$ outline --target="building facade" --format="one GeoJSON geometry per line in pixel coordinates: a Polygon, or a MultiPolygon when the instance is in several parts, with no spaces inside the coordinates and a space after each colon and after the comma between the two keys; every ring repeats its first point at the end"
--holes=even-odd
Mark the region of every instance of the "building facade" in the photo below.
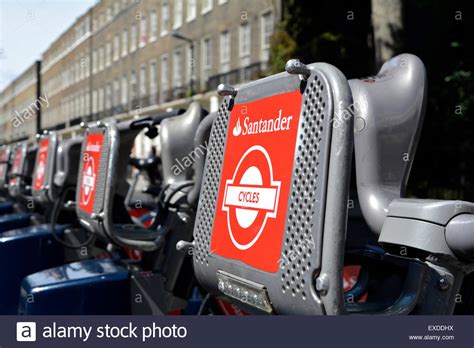
{"type": "Polygon", "coordinates": [[[39,126],[38,122],[40,119],[42,109],[48,105],[48,100],[41,93],[39,74],[41,63],[37,60],[26,70],[6,87],[0,94],[0,143],[4,143],[19,139],[30,138],[36,134],[39,126]]]}
{"type": "Polygon", "coordinates": [[[95,120],[111,116],[126,117],[139,113],[151,113],[188,104],[191,97],[209,107],[209,98],[214,96],[217,85],[222,82],[235,85],[261,77],[269,59],[270,38],[281,15],[281,0],[102,0],[77,19],[44,53],[42,59],[41,77],[42,91],[48,98],[48,108],[42,108],[41,129],[74,129],[82,121],[95,120]]]}
{"type": "Polygon", "coordinates": [[[56,40],[50,46],[43,54],[41,71],[42,91],[50,101],[50,106],[42,110],[41,129],[61,129],[71,126],[82,117],[86,119],[90,114],[90,79],[91,75],[90,58],[92,37],[91,28],[91,9],[85,14],[78,18],[75,23],[56,40]]]}

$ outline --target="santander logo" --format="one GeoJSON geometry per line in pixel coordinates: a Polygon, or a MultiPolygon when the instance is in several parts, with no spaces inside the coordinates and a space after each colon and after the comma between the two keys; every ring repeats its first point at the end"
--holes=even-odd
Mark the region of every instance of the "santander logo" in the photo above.
{"type": "Polygon", "coordinates": [[[237,121],[232,131],[232,135],[236,136],[243,135],[241,136],[256,134],[286,131],[290,130],[291,122],[294,116],[283,116],[282,109],[279,109],[278,113],[276,116],[269,118],[264,118],[260,117],[258,120],[254,121],[248,116],[244,117],[243,122],[243,128],[241,125],[241,121],[239,116],[237,121]]]}
{"type": "Polygon", "coordinates": [[[237,122],[232,132],[234,136],[239,136],[241,134],[242,130],[242,128],[240,124],[240,118],[238,118],[237,122]]]}

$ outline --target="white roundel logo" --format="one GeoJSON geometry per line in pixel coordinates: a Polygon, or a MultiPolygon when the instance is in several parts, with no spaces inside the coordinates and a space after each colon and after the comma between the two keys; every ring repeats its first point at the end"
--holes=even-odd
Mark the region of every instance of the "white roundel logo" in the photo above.
{"type": "Polygon", "coordinates": [[[40,156],[40,157],[37,170],[37,174],[38,178],[43,178],[43,177],[45,173],[45,168],[46,156],[43,152],[40,156]]]}
{"type": "Polygon", "coordinates": [[[232,179],[226,181],[222,210],[227,212],[227,220],[230,237],[235,247],[241,250],[245,250],[251,248],[261,236],[268,218],[275,218],[277,210],[280,191],[281,182],[273,180],[273,170],[271,160],[265,148],[259,145],[255,145],[248,149],[241,158],[236,168],[232,179]]]}
{"type": "Polygon", "coordinates": [[[95,165],[94,158],[90,155],[85,164],[85,170],[83,171],[82,186],[82,194],[81,198],[82,204],[87,205],[92,197],[92,194],[95,188],[96,177],[95,170],[95,165]]]}

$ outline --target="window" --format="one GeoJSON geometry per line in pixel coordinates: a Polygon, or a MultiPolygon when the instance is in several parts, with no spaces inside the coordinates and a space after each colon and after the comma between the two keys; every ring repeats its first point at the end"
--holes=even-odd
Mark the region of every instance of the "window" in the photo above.
{"type": "Polygon", "coordinates": [[[82,56],[80,60],[81,72],[81,80],[87,77],[87,69],[89,65],[88,62],[88,58],[86,56],[82,56]]]}
{"type": "Polygon", "coordinates": [[[106,18],[107,22],[110,22],[112,19],[112,8],[113,7],[109,6],[106,11],[106,18]]]}
{"type": "MultiPolygon", "coordinates": [[[[69,86],[70,86],[75,83],[74,78],[74,67],[72,64],[69,70],[69,86]]],[[[51,89],[50,87],[49,89],[51,89]]]]}
{"type": "Polygon", "coordinates": [[[80,64],[79,60],[77,60],[75,66],[75,83],[79,82],[80,80],[80,64]]]}
{"type": "Polygon", "coordinates": [[[134,52],[137,48],[137,28],[136,24],[132,24],[130,31],[130,52],[134,52]]]}
{"type": "Polygon", "coordinates": [[[69,103],[68,103],[67,99],[63,99],[61,102],[61,113],[64,115],[71,115],[68,110],[69,103]]]}
{"type": "Polygon", "coordinates": [[[230,54],[230,36],[229,31],[225,31],[221,33],[220,38],[220,67],[222,72],[226,72],[229,70],[230,54]]]}
{"type": "Polygon", "coordinates": [[[90,27],[91,23],[91,18],[88,16],[87,16],[84,21],[84,34],[89,33],[91,29],[90,27]]]}
{"type": "Polygon", "coordinates": [[[132,106],[134,109],[136,101],[138,92],[137,89],[137,78],[136,73],[133,69],[131,72],[130,79],[130,98],[132,102],[132,106]]]}
{"type": "Polygon", "coordinates": [[[172,79],[173,83],[173,87],[176,88],[182,87],[182,51],[180,50],[175,50],[173,54],[173,74],[172,79]]]}
{"type": "Polygon", "coordinates": [[[163,0],[162,4],[161,13],[161,36],[165,36],[168,32],[169,24],[169,5],[168,0],[163,0]]]}
{"type": "Polygon", "coordinates": [[[107,42],[109,43],[106,43],[106,49],[105,66],[108,67],[111,65],[112,46],[111,42],[107,42]]]}
{"type": "Polygon", "coordinates": [[[104,48],[103,46],[99,48],[99,71],[102,71],[104,68],[104,48]]]}
{"type": "Polygon", "coordinates": [[[84,94],[81,90],[79,98],[79,115],[81,116],[85,114],[85,99],[84,94]]]}
{"type": "MultiPolygon", "coordinates": [[[[71,105],[70,111],[71,109],[71,115],[72,117],[70,118],[74,118],[76,115],[76,100],[75,95],[72,95],[71,98],[70,107],[71,105]]],[[[53,110],[50,112],[53,113],[53,110]]]]}
{"type": "Polygon", "coordinates": [[[150,14],[150,29],[149,40],[150,42],[155,41],[157,37],[158,25],[157,13],[156,10],[152,10],[150,14]]]}
{"type": "Polygon", "coordinates": [[[98,111],[100,112],[104,111],[104,89],[102,88],[99,89],[98,104],[98,111]]]}
{"type": "Polygon", "coordinates": [[[190,76],[194,73],[195,75],[195,71],[193,71],[193,67],[195,66],[195,56],[194,58],[191,49],[191,45],[188,44],[186,47],[186,61],[185,59],[186,65],[186,80],[189,81],[193,80],[196,78],[194,76],[190,76]]]}
{"type": "Polygon", "coordinates": [[[218,5],[222,5],[228,2],[228,0],[218,0],[218,5]]]}
{"type": "Polygon", "coordinates": [[[123,30],[122,35],[122,50],[121,54],[123,58],[124,57],[128,54],[128,32],[127,30],[123,30]]]}
{"type": "Polygon", "coordinates": [[[98,112],[98,95],[97,90],[94,90],[92,94],[92,113],[94,114],[98,112]]]}
{"type": "Polygon", "coordinates": [[[118,61],[120,56],[120,35],[118,34],[117,33],[114,37],[114,44],[113,55],[113,59],[114,61],[118,61]]]}
{"type": "Polygon", "coordinates": [[[113,86],[112,105],[115,109],[120,103],[120,83],[118,78],[117,78],[113,81],[113,86]]]}
{"type": "MultiPolygon", "coordinates": [[[[65,70],[61,73],[62,77],[62,85],[61,83],[62,87],[61,90],[62,90],[67,87],[68,82],[67,79],[67,70],[65,70]]],[[[0,101],[0,105],[2,102],[3,101],[0,101]]]]}
{"type": "Polygon", "coordinates": [[[79,116],[80,114],[80,99],[78,95],[76,93],[75,98],[75,106],[74,111],[75,109],[74,116],[79,116]]]}
{"type": "Polygon", "coordinates": [[[183,0],[175,0],[174,5],[174,14],[173,25],[173,29],[177,29],[177,28],[181,27],[182,23],[183,13],[183,0]]]}
{"type": "Polygon", "coordinates": [[[196,18],[197,6],[197,0],[187,0],[187,6],[186,13],[187,11],[186,21],[189,22],[195,19],[196,18]]]}
{"type": "Polygon", "coordinates": [[[168,76],[168,56],[164,54],[161,58],[161,74],[160,79],[161,93],[161,97],[160,99],[162,102],[166,100],[166,95],[168,91],[169,87],[168,76]]]}
{"type": "Polygon", "coordinates": [[[120,12],[120,3],[119,1],[115,1],[114,3],[113,14],[116,15],[120,12]]]}
{"type": "Polygon", "coordinates": [[[90,71],[91,69],[90,64],[90,60],[89,55],[88,55],[83,58],[83,63],[85,70],[85,76],[87,79],[90,75],[90,71]]]}
{"type": "MultiPolygon", "coordinates": [[[[83,62],[82,59],[84,58],[80,57],[78,58],[77,64],[79,65],[78,70],[79,77],[79,81],[83,80],[85,78],[83,62]]],[[[56,85],[56,91],[58,86],[59,85],[56,85]]],[[[56,82],[58,82],[57,79],[56,77],[56,82]]]]}
{"type": "Polygon", "coordinates": [[[145,96],[147,95],[146,82],[146,66],[144,63],[140,68],[140,90],[139,88],[140,98],[146,97],[145,96]]]}
{"type": "Polygon", "coordinates": [[[97,71],[98,59],[98,54],[97,49],[94,49],[92,55],[92,71],[94,75],[97,71]]]}
{"type": "Polygon", "coordinates": [[[122,77],[121,90],[121,103],[124,108],[128,109],[128,81],[127,76],[125,73],[122,77]]]}
{"type": "Polygon", "coordinates": [[[145,16],[142,16],[140,22],[140,34],[139,47],[143,47],[146,45],[148,33],[147,32],[147,20],[145,16]]]}
{"type": "Polygon", "coordinates": [[[112,87],[110,83],[109,82],[106,86],[105,95],[105,108],[108,113],[111,108],[112,108],[112,87]]]}
{"type": "MultiPolygon", "coordinates": [[[[250,23],[245,23],[240,25],[239,32],[239,46],[240,66],[245,67],[251,64],[251,30],[250,23]]],[[[249,78],[244,78],[245,81],[249,78]]]]}
{"type": "Polygon", "coordinates": [[[68,114],[70,115],[74,115],[74,101],[71,96],[70,98],[69,96],[68,102],[67,100],[68,114]]]}
{"type": "Polygon", "coordinates": [[[262,61],[268,61],[269,57],[270,42],[271,36],[273,32],[273,16],[272,12],[268,12],[263,14],[261,18],[261,57],[262,61]]]}
{"type": "Polygon", "coordinates": [[[157,66],[156,61],[152,61],[150,64],[149,73],[149,88],[150,104],[152,105],[157,103],[157,97],[156,99],[157,93],[157,66]]]}
{"type": "Polygon", "coordinates": [[[204,14],[205,14],[211,11],[213,6],[213,0],[202,0],[202,8],[201,13],[204,14]]]}
{"type": "Polygon", "coordinates": [[[249,23],[245,23],[240,26],[239,35],[239,49],[240,57],[245,57],[250,55],[250,47],[251,34],[250,25],[249,23]]]}
{"type": "Polygon", "coordinates": [[[89,88],[87,88],[85,92],[85,114],[89,114],[90,110],[90,95],[89,88]]]}
{"type": "Polygon", "coordinates": [[[207,38],[203,40],[202,45],[202,59],[201,57],[202,65],[202,82],[204,85],[207,81],[210,75],[210,71],[212,67],[212,42],[210,38],[207,38]]]}

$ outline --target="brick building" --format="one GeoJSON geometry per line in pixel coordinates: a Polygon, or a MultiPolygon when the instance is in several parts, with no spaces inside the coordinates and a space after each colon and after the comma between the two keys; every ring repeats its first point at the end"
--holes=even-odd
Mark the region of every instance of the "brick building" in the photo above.
{"type": "Polygon", "coordinates": [[[87,121],[115,115],[120,118],[126,118],[138,113],[146,114],[189,104],[190,98],[200,100],[207,108],[215,93],[215,88],[221,82],[226,82],[234,85],[260,77],[268,62],[270,38],[281,15],[281,0],[273,0],[102,0],[75,21],[43,54],[41,73],[42,93],[48,97],[49,105],[42,110],[41,128],[75,130],[81,121],[87,121]]]}
{"type": "Polygon", "coordinates": [[[49,102],[43,95],[40,95],[40,89],[39,71],[41,64],[38,60],[29,67],[19,76],[8,85],[0,94],[0,143],[9,142],[13,140],[26,138],[36,134],[42,108],[47,106],[49,102]]]}

